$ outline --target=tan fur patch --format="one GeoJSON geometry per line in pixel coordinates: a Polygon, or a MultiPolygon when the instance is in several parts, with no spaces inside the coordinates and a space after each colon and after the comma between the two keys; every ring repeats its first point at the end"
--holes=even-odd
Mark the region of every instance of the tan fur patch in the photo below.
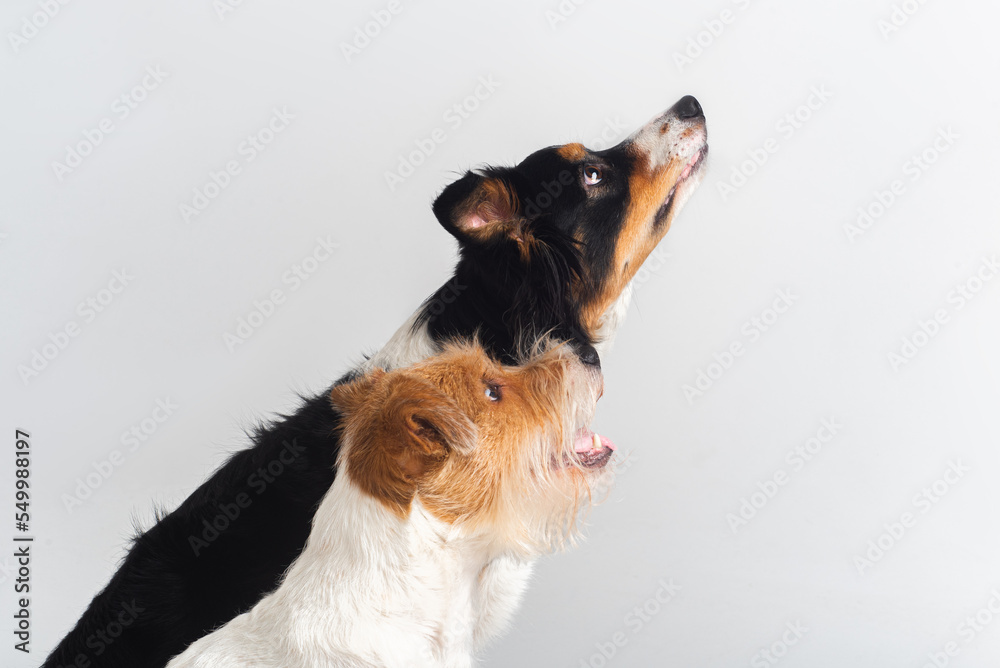
{"type": "Polygon", "coordinates": [[[517,459],[515,450],[533,442],[531,434],[544,428],[544,424],[559,424],[561,416],[557,414],[551,398],[556,392],[545,392],[550,384],[546,379],[555,380],[558,374],[558,363],[546,370],[527,371],[514,367],[503,368],[466,350],[457,354],[457,358],[431,363],[423,369],[475,422],[479,435],[476,456],[451,458],[438,475],[427,479],[420,489],[422,502],[434,514],[443,520],[451,522],[490,512],[505,476],[510,474],[517,459]],[[500,402],[492,402],[486,397],[483,379],[498,383],[502,397],[500,402]]]}
{"type": "Polygon", "coordinates": [[[669,230],[674,214],[672,210],[666,221],[654,230],[653,223],[654,217],[679,179],[684,164],[677,159],[658,169],[650,169],[648,161],[641,161],[630,178],[629,187],[630,194],[629,207],[615,247],[613,262],[608,279],[591,298],[584,300],[582,311],[582,321],[586,329],[592,333],[599,330],[602,318],[608,309],[618,298],[649,255],[669,230]]]}
{"type": "Polygon", "coordinates": [[[404,370],[391,372],[376,370],[361,379],[333,388],[330,399],[334,406],[345,414],[344,436],[352,442],[344,462],[347,474],[365,492],[378,499],[402,517],[407,513],[420,481],[440,469],[452,449],[470,449],[475,443],[475,427],[453,401],[421,376],[404,370]]]}
{"type": "Polygon", "coordinates": [[[583,160],[586,156],[586,150],[583,144],[579,143],[571,143],[558,147],[555,152],[561,157],[570,162],[578,162],[583,160]]]}

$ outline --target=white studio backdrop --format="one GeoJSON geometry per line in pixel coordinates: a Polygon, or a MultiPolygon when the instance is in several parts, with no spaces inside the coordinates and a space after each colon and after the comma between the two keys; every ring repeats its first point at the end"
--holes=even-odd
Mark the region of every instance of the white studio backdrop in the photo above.
{"type": "Polygon", "coordinates": [[[709,120],[710,164],[703,184],[640,274],[632,311],[605,366],[607,389],[596,424],[627,456],[612,497],[592,513],[584,546],[544,560],[511,632],[485,655],[482,666],[651,667],[1000,666],[1000,454],[998,444],[1000,259],[997,5],[984,2],[721,0],[714,2],[324,2],[208,0],[175,3],[8,0],[0,14],[0,274],[2,430],[2,666],[37,666],[113,573],[135,522],[148,526],[154,505],[174,507],[245,441],[243,428],[296,404],[296,392],[317,392],[385,340],[452,269],[455,245],[430,214],[431,199],[462,170],[485,163],[513,163],[543,146],[580,140],[595,148],[613,143],[685,94],[697,95],[709,120]],[[14,430],[32,433],[31,654],[14,651],[14,430]],[[259,328],[236,330],[257,308],[259,328]]]}

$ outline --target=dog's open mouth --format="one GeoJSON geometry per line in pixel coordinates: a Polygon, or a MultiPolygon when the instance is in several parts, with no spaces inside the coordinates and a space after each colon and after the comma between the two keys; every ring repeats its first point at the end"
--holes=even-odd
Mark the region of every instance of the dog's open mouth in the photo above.
{"type": "Polygon", "coordinates": [[[613,442],[605,436],[597,434],[588,428],[584,427],[577,431],[574,444],[574,452],[578,464],[587,469],[599,469],[604,467],[613,455],[616,448],[613,442]]]}
{"type": "Polygon", "coordinates": [[[674,202],[676,193],[691,176],[699,171],[704,161],[708,151],[708,145],[704,144],[695,155],[691,157],[673,187],[672,187],[663,203],[657,212],[654,219],[654,225],[657,226],[667,219],[674,202]]]}

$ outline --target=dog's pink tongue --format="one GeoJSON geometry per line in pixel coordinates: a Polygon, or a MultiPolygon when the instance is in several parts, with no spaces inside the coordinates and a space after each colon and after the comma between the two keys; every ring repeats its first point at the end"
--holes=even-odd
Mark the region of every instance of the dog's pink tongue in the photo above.
{"type": "Polygon", "coordinates": [[[587,453],[596,450],[600,450],[607,448],[613,451],[617,449],[612,441],[605,436],[597,434],[589,429],[585,428],[581,428],[577,433],[574,446],[574,450],[579,453],[587,453]]]}

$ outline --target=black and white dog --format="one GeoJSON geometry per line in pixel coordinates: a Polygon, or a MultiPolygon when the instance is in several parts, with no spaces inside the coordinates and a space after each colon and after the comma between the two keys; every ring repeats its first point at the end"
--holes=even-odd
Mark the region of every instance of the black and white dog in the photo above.
{"type": "MultiPolygon", "coordinates": [[[[518,352],[544,336],[574,342],[584,360],[599,365],[598,349],[609,344],[627,312],[631,281],[701,179],[707,148],[706,122],[698,101],[688,95],[615,147],[595,153],[576,143],[539,150],[512,168],[488,168],[469,173],[445,189],[432,206],[440,224],[460,242],[460,257],[452,279],[434,293],[374,356],[339,382],[377,368],[390,369],[407,366],[437,354],[443,341],[476,335],[491,357],[505,363],[516,363],[518,352]]],[[[316,508],[333,483],[339,446],[337,431],[341,417],[326,391],[308,400],[294,415],[282,417],[256,433],[251,447],[236,454],[176,509],[136,539],[119,570],[42,666],[161,668],[193,642],[247,610],[274,588],[304,547],[316,508]]],[[[511,611],[522,593],[532,564],[512,557],[493,562],[498,599],[511,611]]]]}

